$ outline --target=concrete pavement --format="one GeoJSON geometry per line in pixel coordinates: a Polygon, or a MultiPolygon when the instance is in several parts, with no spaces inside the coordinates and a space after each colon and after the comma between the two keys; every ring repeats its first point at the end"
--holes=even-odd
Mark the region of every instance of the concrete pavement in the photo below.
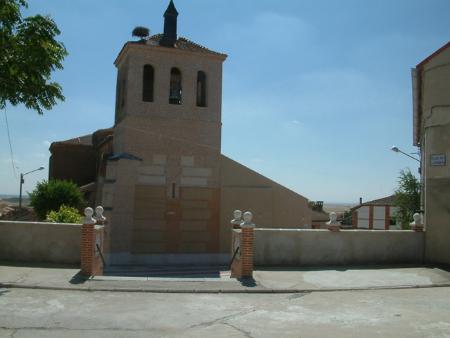
{"type": "Polygon", "coordinates": [[[29,338],[52,337],[112,337],[244,337],[248,338],[299,337],[303,338],[318,337],[450,337],[450,287],[391,290],[373,290],[284,294],[170,294],[111,292],[90,292],[23,289],[0,289],[0,337],[29,338]]]}
{"type": "Polygon", "coordinates": [[[322,291],[421,287],[450,286],[450,272],[446,270],[432,267],[377,267],[363,268],[353,267],[341,268],[337,267],[314,269],[299,268],[285,269],[260,269],[254,272],[255,282],[241,282],[230,278],[229,271],[220,271],[215,277],[198,275],[194,276],[165,277],[137,276],[126,277],[110,276],[101,276],[86,280],[78,275],[79,270],[72,267],[36,266],[32,267],[12,265],[0,264],[0,287],[31,288],[89,291],[119,291],[142,292],[209,293],[291,293],[309,291],[322,291]]]}

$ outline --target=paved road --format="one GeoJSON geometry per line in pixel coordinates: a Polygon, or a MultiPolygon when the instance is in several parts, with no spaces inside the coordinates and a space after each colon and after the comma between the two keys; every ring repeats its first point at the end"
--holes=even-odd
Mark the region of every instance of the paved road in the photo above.
{"type": "Polygon", "coordinates": [[[302,294],[171,294],[65,291],[21,289],[0,289],[0,337],[31,337],[35,338],[48,337],[202,337],[394,337],[450,337],[450,288],[441,287],[422,289],[322,292],[302,294]]]}

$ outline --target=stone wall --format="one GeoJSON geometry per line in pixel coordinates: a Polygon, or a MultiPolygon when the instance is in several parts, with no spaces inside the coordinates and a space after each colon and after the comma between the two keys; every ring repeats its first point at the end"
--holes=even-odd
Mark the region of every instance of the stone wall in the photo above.
{"type": "Polygon", "coordinates": [[[332,232],[325,230],[279,229],[257,229],[255,231],[255,241],[254,254],[255,264],[261,266],[321,266],[344,265],[389,264],[419,264],[423,263],[425,233],[410,231],[385,231],[355,230],[332,232]]]}
{"type": "Polygon", "coordinates": [[[220,222],[221,252],[227,252],[230,246],[229,225],[230,217],[237,206],[243,210],[252,210],[254,221],[259,228],[272,228],[281,225],[285,228],[301,228],[312,223],[312,210],[309,206],[306,198],[233,160],[223,155],[221,158],[221,202],[220,209],[221,213],[220,222]]]}
{"type": "Polygon", "coordinates": [[[420,121],[414,121],[421,127],[415,126],[415,131],[419,130],[419,140],[421,149],[422,187],[422,200],[425,213],[426,239],[426,263],[450,264],[450,207],[448,202],[450,197],[450,97],[450,48],[448,47],[435,55],[426,62],[417,68],[419,79],[416,90],[415,107],[420,113],[420,121]],[[432,160],[437,157],[442,159],[437,163],[432,160]]]}
{"type": "Polygon", "coordinates": [[[77,224],[44,223],[30,222],[22,222],[0,221],[0,260],[4,261],[27,262],[52,263],[59,264],[80,264],[80,249],[81,225],[77,224]]]}

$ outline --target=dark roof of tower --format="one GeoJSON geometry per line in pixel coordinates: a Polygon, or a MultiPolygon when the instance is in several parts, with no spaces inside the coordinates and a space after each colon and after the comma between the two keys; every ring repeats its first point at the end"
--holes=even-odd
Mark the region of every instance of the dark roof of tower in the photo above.
{"type": "Polygon", "coordinates": [[[179,13],[178,12],[173,2],[173,0],[171,0],[164,14],[164,16],[169,15],[173,15],[178,16],[179,13]]]}
{"type": "MultiPolygon", "coordinates": [[[[173,49],[202,53],[221,57],[226,59],[227,55],[226,54],[214,51],[207,48],[188,39],[183,37],[179,37],[176,42],[173,49]]],[[[148,38],[148,40],[130,41],[127,42],[119,53],[115,61],[115,65],[118,61],[118,60],[125,49],[128,45],[140,45],[144,46],[148,45],[153,46],[160,46],[160,41],[163,37],[163,34],[157,34],[148,38]]]]}
{"type": "MultiPolygon", "coordinates": [[[[177,49],[196,52],[209,53],[207,54],[221,55],[223,56],[224,54],[217,52],[211,50],[186,38],[182,37],[179,37],[174,47],[177,49]]],[[[150,44],[156,45],[160,45],[160,42],[164,35],[162,34],[158,34],[151,36],[149,39],[150,44]]]]}
{"type": "Polygon", "coordinates": [[[92,145],[92,134],[87,134],[89,135],[86,135],[70,139],[61,141],[53,142],[55,143],[64,144],[79,145],[83,145],[88,146],[92,145]]]}

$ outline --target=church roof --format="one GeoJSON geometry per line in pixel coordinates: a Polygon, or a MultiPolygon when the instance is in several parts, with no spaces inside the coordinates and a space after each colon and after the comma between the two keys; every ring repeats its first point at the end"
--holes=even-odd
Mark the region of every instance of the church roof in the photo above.
{"type": "MultiPolygon", "coordinates": [[[[211,50],[184,37],[179,37],[176,42],[173,49],[176,49],[184,51],[194,52],[212,55],[222,57],[226,59],[227,55],[222,53],[211,50]]],[[[163,34],[155,34],[146,40],[132,41],[127,42],[123,47],[118,56],[115,62],[116,65],[119,59],[127,45],[143,45],[160,46],[160,42],[163,37],[163,34]]]]}
{"type": "Polygon", "coordinates": [[[54,142],[55,143],[63,144],[80,145],[84,145],[88,146],[92,145],[92,134],[87,134],[89,135],[86,135],[70,139],[62,141],[54,142]]]}
{"type": "Polygon", "coordinates": [[[108,138],[108,136],[112,135],[114,131],[114,128],[109,128],[105,129],[100,129],[92,134],[81,136],[66,140],[53,142],[50,147],[51,148],[55,146],[93,146],[97,146],[108,138]]]}
{"type": "MultiPolygon", "coordinates": [[[[176,50],[177,49],[191,51],[195,52],[199,52],[217,55],[223,56],[227,56],[225,54],[213,51],[184,37],[179,37],[175,45],[176,50]]],[[[162,40],[163,34],[158,34],[151,36],[149,39],[150,44],[154,44],[159,45],[161,38],[162,40]]]]}

